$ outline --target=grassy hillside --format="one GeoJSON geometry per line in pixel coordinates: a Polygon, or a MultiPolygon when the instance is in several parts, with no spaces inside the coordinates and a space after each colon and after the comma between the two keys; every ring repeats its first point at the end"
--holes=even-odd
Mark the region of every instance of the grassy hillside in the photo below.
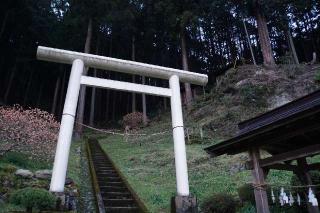
{"type": "MultiPolygon", "coordinates": [[[[185,123],[193,143],[187,146],[187,154],[189,171],[190,191],[199,198],[200,205],[214,193],[225,192],[237,196],[237,188],[245,183],[250,182],[250,173],[244,170],[243,164],[248,158],[246,154],[242,154],[234,156],[223,156],[212,159],[204,152],[203,148],[235,135],[237,130],[237,123],[290,101],[313,91],[318,88],[315,78],[320,69],[304,65],[299,66],[283,66],[276,70],[265,70],[261,67],[247,66],[229,70],[224,76],[217,79],[217,83],[210,93],[203,96],[199,96],[190,112],[185,112],[185,123]],[[206,140],[199,140],[201,128],[206,140]]],[[[109,136],[101,135],[100,142],[105,150],[128,178],[129,181],[140,196],[145,201],[148,208],[153,212],[168,212],[170,197],[175,194],[175,180],[172,135],[167,131],[171,129],[170,112],[163,112],[153,119],[148,127],[141,129],[138,133],[144,133],[144,136],[131,136],[127,138],[119,136],[109,136]],[[152,133],[162,133],[156,135],[152,133]]],[[[292,174],[287,172],[277,171],[271,171],[267,180],[269,184],[285,185],[289,184],[292,174]]]]}
{"type": "MultiPolygon", "coordinates": [[[[100,142],[102,146],[116,164],[126,176],[131,184],[138,194],[146,204],[148,209],[152,212],[169,212],[170,206],[170,198],[175,195],[176,188],[175,183],[175,176],[172,135],[163,135],[156,138],[148,139],[144,140],[140,138],[140,142],[126,141],[122,136],[110,136],[105,138],[101,138],[100,142]]],[[[189,174],[190,190],[192,194],[197,196],[201,204],[214,193],[221,192],[225,192],[237,196],[237,188],[245,183],[250,182],[250,175],[248,171],[244,171],[240,165],[247,159],[245,155],[229,156],[222,156],[214,159],[209,157],[202,149],[209,144],[192,144],[187,146],[187,153],[189,174]]],[[[291,176],[284,172],[273,172],[268,176],[271,183],[283,184],[287,185],[290,182],[291,176]]],[[[144,129],[144,132],[153,131],[153,127],[157,129],[163,124],[159,123],[144,129]]]]}

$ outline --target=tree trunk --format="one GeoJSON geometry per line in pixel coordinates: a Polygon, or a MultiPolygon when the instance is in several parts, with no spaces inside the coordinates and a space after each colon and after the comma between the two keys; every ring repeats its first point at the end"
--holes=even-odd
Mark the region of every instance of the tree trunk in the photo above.
{"type": "Polygon", "coordinates": [[[34,72],[32,69],[29,80],[26,87],[25,97],[24,98],[23,105],[26,106],[28,97],[29,89],[30,91],[31,84],[33,77],[33,72],[34,72]]]}
{"type": "MultiPolygon", "coordinates": [[[[107,122],[109,119],[109,113],[111,108],[110,101],[110,89],[107,89],[106,100],[106,113],[105,118],[107,122]]],[[[113,49],[113,39],[112,32],[110,36],[109,52],[109,57],[112,57],[113,49]]],[[[111,79],[111,75],[112,74],[108,73],[108,79],[111,79]]]]}
{"type": "Polygon", "coordinates": [[[0,41],[1,39],[6,27],[9,14],[11,12],[9,9],[6,13],[2,22],[0,33],[0,41]]]}
{"type": "Polygon", "coordinates": [[[31,207],[27,207],[26,210],[27,213],[32,213],[32,209],[34,208],[31,207]]]}
{"type": "Polygon", "coordinates": [[[267,26],[267,23],[266,18],[262,12],[259,4],[257,0],[255,0],[254,11],[257,23],[258,29],[259,39],[262,53],[263,57],[264,65],[267,67],[272,68],[276,66],[275,63],[273,54],[271,46],[271,43],[267,26]]]}
{"type": "Polygon", "coordinates": [[[290,30],[290,28],[288,28],[287,33],[288,38],[289,42],[290,49],[294,60],[295,64],[299,64],[299,62],[296,51],[294,43],[292,37],[290,30]]]}
{"type": "Polygon", "coordinates": [[[132,113],[131,112],[131,104],[132,106],[131,101],[131,95],[130,94],[128,95],[127,96],[126,110],[126,114],[132,113]]]}
{"type": "MultiPolygon", "coordinates": [[[[89,123],[92,127],[94,125],[94,121],[95,109],[95,104],[96,88],[94,87],[92,87],[91,101],[90,106],[90,116],[89,123]]],[[[94,77],[96,77],[97,76],[96,69],[94,69],[94,77]]]]}
{"type": "MultiPolygon", "coordinates": [[[[180,35],[181,39],[181,46],[182,58],[182,62],[183,70],[189,71],[188,63],[187,52],[186,48],[185,35],[185,29],[183,28],[182,27],[180,35]]],[[[190,83],[184,83],[186,98],[186,103],[188,110],[190,110],[192,105],[192,96],[191,87],[190,83]]]]}
{"type": "Polygon", "coordinates": [[[59,112],[58,110],[59,118],[62,113],[64,102],[64,92],[65,88],[66,74],[66,70],[62,68],[63,74],[63,76],[61,84],[60,96],[59,105],[59,112]]]}
{"type": "MultiPolygon", "coordinates": [[[[132,61],[135,61],[135,36],[132,36],[132,52],[131,57],[132,61]]],[[[136,94],[134,93],[132,93],[132,112],[136,112],[136,94]]],[[[133,74],[132,78],[132,82],[135,83],[135,77],[133,74]]]]}
{"type": "MultiPolygon", "coordinates": [[[[146,110],[147,112],[146,103],[146,95],[144,94],[142,94],[142,100],[143,116],[143,123],[146,127],[148,121],[147,120],[147,114],[146,110]]],[[[145,76],[142,76],[142,84],[145,84],[145,76]]]]}
{"type": "Polygon", "coordinates": [[[312,57],[312,61],[310,63],[311,65],[315,64],[317,60],[317,56],[316,52],[313,52],[312,57]]]}
{"type": "MultiPolygon", "coordinates": [[[[82,85],[80,89],[79,102],[76,121],[77,122],[76,129],[76,133],[75,135],[78,140],[80,138],[83,131],[82,125],[84,118],[85,99],[86,89],[86,87],[82,85]]],[[[90,53],[90,50],[92,38],[92,18],[90,18],[88,23],[87,34],[84,50],[85,53],[90,53]]],[[[86,67],[83,72],[83,75],[87,75],[88,70],[86,67]]]]}
{"type": "Polygon", "coordinates": [[[113,45],[113,37],[111,32],[110,38],[109,51],[109,57],[112,57],[113,45]]]}
{"type": "MultiPolygon", "coordinates": [[[[109,112],[111,107],[110,106],[110,89],[107,89],[106,100],[106,114],[105,119],[108,120],[109,118],[109,112]]],[[[109,75],[109,80],[110,78],[110,73],[109,75]]]]}
{"type": "MultiPolygon", "coordinates": [[[[132,112],[136,112],[136,94],[134,93],[132,93],[132,112]]],[[[135,83],[135,77],[133,74],[132,79],[132,83],[135,83]]]]}
{"type": "Polygon", "coordinates": [[[243,23],[247,39],[248,44],[252,58],[253,62],[255,66],[257,65],[253,51],[251,44],[250,38],[249,36],[245,22],[244,18],[243,20],[243,23]]]}
{"type": "Polygon", "coordinates": [[[43,87],[44,87],[44,83],[41,83],[39,93],[36,104],[37,109],[38,108],[40,108],[41,99],[42,95],[43,87]]]}
{"type": "Polygon", "coordinates": [[[10,74],[9,80],[8,83],[4,97],[4,103],[7,104],[8,97],[9,95],[13,80],[17,67],[17,64],[15,64],[10,74]]]}
{"type": "Polygon", "coordinates": [[[165,96],[163,99],[163,105],[165,112],[167,109],[167,98],[165,96]]]}
{"type": "MultiPolygon", "coordinates": [[[[163,97],[163,105],[165,112],[167,109],[167,97],[163,97]]],[[[166,85],[164,82],[163,84],[164,88],[166,85]]]]}
{"type": "Polygon", "coordinates": [[[56,111],[57,102],[58,98],[58,94],[60,86],[60,80],[61,80],[59,76],[56,82],[54,94],[52,106],[51,110],[51,114],[53,114],[54,115],[56,111]]]}
{"type": "Polygon", "coordinates": [[[112,106],[112,121],[115,121],[115,117],[116,107],[116,101],[117,97],[116,99],[117,91],[114,90],[113,92],[113,96],[112,101],[113,101],[112,106]]]}
{"type": "MultiPolygon", "coordinates": [[[[92,127],[94,123],[95,109],[95,104],[96,92],[96,88],[94,87],[92,87],[91,99],[90,106],[90,112],[89,123],[92,127]]],[[[100,41],[98,37],[97,41],[98,39],[96,46],[96,53],[98,56],[99,52],[100,41]]],[[[94,77],[97,77],[97,71],[98,70],[94,69],[94,77]]]]}

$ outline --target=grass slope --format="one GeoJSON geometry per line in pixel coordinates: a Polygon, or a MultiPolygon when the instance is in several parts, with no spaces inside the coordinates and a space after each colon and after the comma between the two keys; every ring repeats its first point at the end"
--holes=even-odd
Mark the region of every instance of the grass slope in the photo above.
{"type": "MultiPolygon", "coordinates": [[[[175,183],[175,176],[173,150],[173,144],[171,136],[167,136],[160,142],[151,141],[142,143],[143,144],[126,142],[121,136],[111,136],[100,140],[100,144],[128,179],[129,182],[136,191],[151,212],[169,212],[170,208],[170,198],[175,195],[176,188],[175,183]]],[[[206,145],[197,144],[187,145],[187,152],[189,175],[190,189],[191,193],[199,199],[200,205],[214,193],[221,192],[230,193],[236,197],[237,193],[236,189],[244,183],[250,182],[250,176],[248,171],[234,172],[230,171],[230,166],[242,159],[241,155],[230,157],[223,156],[214,159],[210,158],[203,150],[206,145]]],[[[269,175],[271,183],[288,184],[292,177],[283,172],[273,172],[269,175]]]]}

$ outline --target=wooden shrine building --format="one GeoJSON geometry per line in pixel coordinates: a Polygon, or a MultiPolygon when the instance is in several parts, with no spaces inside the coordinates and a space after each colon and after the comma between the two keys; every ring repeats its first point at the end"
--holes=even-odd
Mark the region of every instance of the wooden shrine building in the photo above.
{"type": "MultiPolygon", "coordinates": [[[[285,170],[294,172],[304,185],[312,185],[311,178],[309,172],[311,170],[320,170],[320,163],[308,164],[306,158],[311,157],[320,153],[320,90],[319,90],[308,95],[251,119],[245,121],[238,124],[239,132],[235,137],[204,149],[213,157],[225,154],[232,155],[238,154],[244,152],[248,152],[250,157],[250,161],[246,162],[246,167],[252,171],[254,192],[256,204],[257,213],[270,213],[267,199],[265,179],[270,169],[285,170]],[[260,149],[265,151],[271,155],[262,159],[260,155],[260,149]]],[[[318,206],[313,206],[309,203],[308,208],[308,212],[319,212],[318,206]]]]}

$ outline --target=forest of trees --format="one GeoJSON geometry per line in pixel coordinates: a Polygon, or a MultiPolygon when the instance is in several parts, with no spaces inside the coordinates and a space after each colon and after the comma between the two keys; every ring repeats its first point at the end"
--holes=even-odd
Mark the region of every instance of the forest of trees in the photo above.
{"type": "MultiPolygon", "coordinates": [[[[245,63],[262,65],[269,69],[275,69],[278,63],[302,63],[312,61],[314,55],[320,56],[320,0],[314,0],[185,0],[3,0],[0,9],[0,75],[0,103],[8,105],[19,104],[25,107],[38,107],[60,116],[62,111],[70,70],[70,66],[37,61],[35,56],[37,45],[46,46],[136,61],[208,74],[210,86],[214,84],[216,76],[223,74],[227,69],[237,64],[245,63]]],[[[142,111],[142,95],[106,90],[81,88],[77,118],[91,124],[117,120],[124,115],[133,111],[142,111]]],[[[88,75],[100,77],[166,87],[168,81],[90,69],[88,75]]],[[[147,113],[166,108],[168,100],[158,97],[146,96],[147,113]]],[[[186,84],[182,87],[187,107],[192,103],[194,87],[186,84]]]]}

